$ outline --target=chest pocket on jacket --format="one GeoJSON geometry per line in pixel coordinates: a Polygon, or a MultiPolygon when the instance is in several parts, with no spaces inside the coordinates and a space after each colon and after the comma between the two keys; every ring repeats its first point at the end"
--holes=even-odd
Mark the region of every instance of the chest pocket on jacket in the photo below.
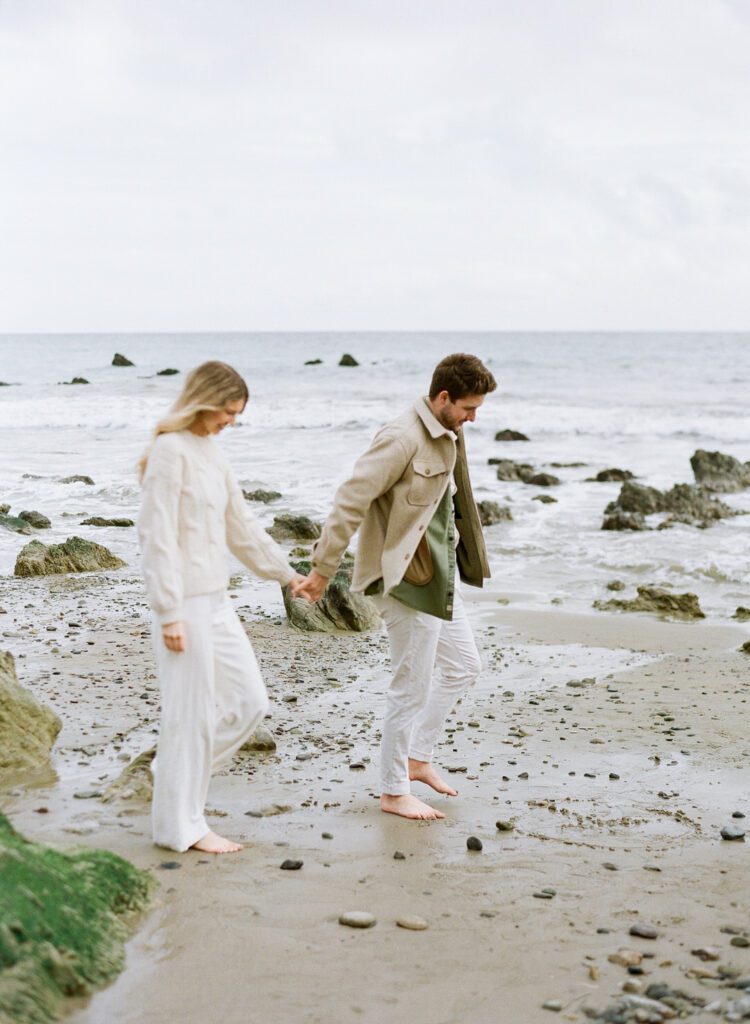
{"type": "Polygon", "coordinates": [[[424,460],[415,459],[411,465],[412,477],[410,486],[406,496],[409,504],[421,506],[428,506],[438,498],[446,483],[446,470],[443,464],[424,460]]]}

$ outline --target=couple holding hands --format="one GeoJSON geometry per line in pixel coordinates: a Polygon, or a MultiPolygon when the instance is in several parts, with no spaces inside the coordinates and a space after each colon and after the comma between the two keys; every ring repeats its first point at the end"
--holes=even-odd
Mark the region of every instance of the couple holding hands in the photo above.
{"type": "Polygon", "coordinates": [[[381,810],[415,820],[445,817],[411,793],[411,781],[421,781],[441,794],[456,795],[432,764],[433,749],[453,706],[480,671],[480,661],[461,597],[460,582],[481,587],[489,572],[481,526],[469,479],[462,429],[497,385],[492,375],[477,357],[460,353],[445,357],[434,370],[428,395],[381,428],[335,495],[333,508],[314,547],[310,576],[300,576],[290,567],[282,550],[251,515],[228,461],[214,438],[241,414],[250,396],[244,379],[230,366],[213,360],[193,369],[169,414],[157,424],[154,441],[140,462],[143,496],[138,526],[144,579],[153,616],[154,641],[161,694],[161,723],[154,769],[153,842],[177,851],[234,852],[242,847],[208,829],[204,811],[211,773],[245,744],[268,710],[268,697],[252,647],[227,595],[227,548],[256,575],[290,587],[293,597],[320,599],[356,530],[359,534],[351,590],[373,596],[389,634],[392,672],[381,739],[381,810]]]}

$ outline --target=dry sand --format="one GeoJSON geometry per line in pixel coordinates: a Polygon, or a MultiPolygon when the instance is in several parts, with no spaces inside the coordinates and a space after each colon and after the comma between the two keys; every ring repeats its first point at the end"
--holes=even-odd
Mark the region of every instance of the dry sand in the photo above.
{"type": "Polygon", "coordinates": [[[460,795],[433,801],[448,815],[442,823],[414,823],[379,813],[377,801],[378,723],[388,677],[385,635],[297,635],[282,620],[274,591],[235,594],[267,679],[278,750],[241,759],[211,784],[212,826],[248,844],[239,856],[177,855],[150,845],[148,807],[132,802],[105,804],[97,795],[133,755],[153,744],[159,707],[145,608],[139,581],[115,575],[3,583],[2,646],[17,655],[19,680],[64,718],[53,763],[59,779],[22,780],[2,801],[15,826],[35,840],[111,848],[158,875],[161,900],[128,946],[128,965],[116,983],[73,1014],[74,1024],[112,1024],[215,1020],[236,1024],[530,1024],[557,1019],[584,1020],[583,1008],[612,1004],[624,981],[662,981],[708,1001],[740,996],[720,987],[716,966],[732,964],[750,976],[750,949],[732,946],[725,928],[750,929],[748,843],[721,841],[719,829],[750,804],[750,724],[747,656],[737,652],[747,633],[736,625],[674,624],[644,616],[531,612],[500,604],[495,595],[467,595],[487,670],[452,716],[438,758],[460,795]],[[646,954],[640,980],[607,958],[623,947],[646,954]],[[337,917],[348,909],[373,912],[378,922],[369,931],[341,927],[337,917]],[[636,939],[627,932],[637,920],[657,927],[657,940],[636,939]],[[429,925],[423,932],[396,927],[402,915],[420,915],[429,925]],[[720,960],[704,963],[690,950],[718,946],[720,960]],[[301,871],[279,870],[286,857],[304,861],[301,871]],[[482,852],[466,850],[469,835],[482,839],[482,852]],[[501,834],[494,824],[514,818],[515,830],[501,834]],[[560,1000],[559,1015],[541,1008],[546,1000],[560,1000]],[[596,683],[569,687],[567,682],[594,677],[596,683]]]}

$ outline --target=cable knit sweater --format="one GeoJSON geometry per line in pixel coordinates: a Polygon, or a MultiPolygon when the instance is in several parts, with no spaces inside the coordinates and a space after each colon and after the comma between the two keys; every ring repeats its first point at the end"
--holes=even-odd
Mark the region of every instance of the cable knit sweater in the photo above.
{"type": "Polygon", "coordinates": [[[211,436],[201,437],[187,430],[162,434],[158,437],[150,454],[143,483],[143,496],[138,524],[143,573],[150,604],[162,625],[181,620],[183,598],[224,589],[228,583],[227,547],[242,562],[259,576],[286,584],[295,575],[282,550],[252,516],[224,453],[211,436]]]}

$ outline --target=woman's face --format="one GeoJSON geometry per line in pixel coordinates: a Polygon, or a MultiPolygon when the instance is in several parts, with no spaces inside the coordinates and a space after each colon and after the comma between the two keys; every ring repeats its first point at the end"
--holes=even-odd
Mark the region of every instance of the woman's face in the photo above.
{"type": "Polygon", "coordinates": [[[233,425],[236,421],[237,416],[243,412],[245,405],[244,401],[236,400],[226,404],[223,409],[214,411],[203,411],[198,418],[198,425],[202,427],[206,435],[217,434],[223,430],[227,425],[233,425]]]}

